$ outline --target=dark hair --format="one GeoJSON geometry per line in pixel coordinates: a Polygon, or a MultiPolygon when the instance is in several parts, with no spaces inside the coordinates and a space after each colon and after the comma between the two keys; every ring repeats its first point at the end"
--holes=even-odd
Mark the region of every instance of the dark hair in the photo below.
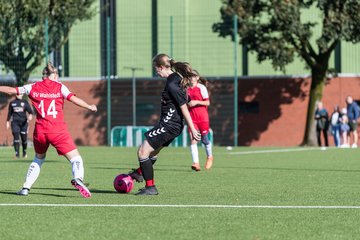
{"type": "Polygon", "coordinates": [[[197,70],[193,69],[193,73],[197,76],[199,77],[199,82],[204,85],[207,86],[207,80],[205,78],[201,76],[197,70]]]}
{"type": "Polygon", "coordinates": [[[193,70],[190,64],[186,62],[177,62],[166,54],[161,53],[155,56],[152,61],[153,61],[153,65],[154,67],[158,67],[162,66],[167,68],[171,68],[174,72],[178,73],[182,78],[181,83],[182,88],[186,88],[191,86],[191,82],[190,78],[197,75],[193,74],[193,70]]]}
{"type": "Polygon", "coordinates": [[[158,67],[163,66],[167,68],[170,68],[171,67],[170,62],[171,58],[167,55],[162,53],[157,55],[152,59],[153,65],[154,67],[158,67]]]}
{"type": "Polygon", "coordinates": [[[58,73],[57,72],[56,66],[55,68],[52,63],[51,64],[50,60],[44,68],[42,72],[43,77],[47,77],[54,73],[58,73]]]}

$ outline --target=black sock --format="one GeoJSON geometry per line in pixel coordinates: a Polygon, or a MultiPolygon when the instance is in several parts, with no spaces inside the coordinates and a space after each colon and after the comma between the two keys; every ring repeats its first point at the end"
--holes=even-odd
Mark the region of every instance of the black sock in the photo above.
{"type": "Polygon", "coordinates": [[[25,156],[27,152],[26,149],[27,151],[27,142],[23,143],[22,142],[23,152],[23,156],[25,156]]]}
{"type": "Polygon", "coordinates": [[[18,141],[14,141],[14,147],[15,153],[17,157],[19,156],[19,152],[20,144],[18,141]]]}
{"type": "Polygon", "coordinates": [[[26,134],[21,133],[20,135],[22,143],[23,151],[23,156],[27,155],[26,154],[27,146],[27,134],[25,133],[26,134]]]}
{"type": "Polygon", "coordinates": [[[146,181],[151,180],[153,180],[154,176],[153,166],[152,165],[152,161],[148,158],[144,158],[146,159],[139,159],[140,166],[142,173],[143,176],[146,181]]]}

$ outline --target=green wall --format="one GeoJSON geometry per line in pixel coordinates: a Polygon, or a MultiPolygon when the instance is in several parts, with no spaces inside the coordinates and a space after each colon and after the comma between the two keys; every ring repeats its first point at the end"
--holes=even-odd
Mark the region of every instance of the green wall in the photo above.
{"type": "Polygon", "coordinates": [[[82,22],[76,25],[72,28],[71,33],[69,39],[69,73],[71,77],[82,77],[87,76],[96,77],[100,76],[101,72],[100,57],[100,17],[101,16],[97,15],[90,20],[82,22]]]}
{"type": "MultiPolygon", "coordinates": [[[[232,76],[234,72],[234,45],[230,38],[221,38],[212,32],[212,25],[216,22],[221,20],[219,10],[221,6],[221,0],[205,0],[158,0],[158,52],[163,52],[170,55],[172,50],[172,57],[176,60],[189,62],[205,76],[232,76]],[[171,40],[171,31],[174,36],[171,40]],[[170,22],[172,17],[172,29],[170,22]]],[[[143,69],[135,71],[137,77],[150,77],[152,73],[151,58],[152,60],[151,0],[118,0],[116,4],[117,30],[117,72],[119,77],[129,77],[133,73],[125,67],[137,67],[143,69]]],[[[70,77],[99,77],[101,69],[100,50],[100,15],[96,15],[92,20],[78,23],[71,31],[69,44],[70,56],[70,77]]],[[[350,43],[342,42],[342,73],[360,73],[360,65],[360,44],[356,45],[350,43]]],[[[284,75],[282,71],[275,71],[269,61],[258,64],[255,53],[249,53],[249,75],[255,76],[264,75],[284,75]]],[[[305,68],[305,63],[297,56],[294,62],[286,67],[286,74],[296,75],[309,74],[309,70],[305,68]]],[[[321,14],[315,8],[303,12],[302,17],[303,22],[311,20],[316,22],[321,14]]],[[[238,45],[238,73],[242,74],[242,47],[238,45]]],[[[321,23],[318,24],[314,32],[313,45],[321,30],[321,23]]],[[[330,68],[334,67],[334,61],[333,56],[330,61],[330,68]]],[[[38,75],[41,71],[37,70],[33,75],[38,75]]],[[[99,9],[99,0],[95,5],[99,9]]]]}
{"type": "Polygon", "coordinates": [[[360,74],[360,44],[355,44],[344,42],[342,42],[341,54],[342,62],[342,72],[345,73],[355,73],[360,74]]]}
{"type": "Polygon", "coordinates": [[[117,43],[117,68],[118,76],[122,77],[127,76],[131,76],[132,72],[128,69],[123,69],[126,67],[132,67],[143,68],[143,70],[139,70],[135,72],[136,76],[150,76],[152,71],[151,66],[151,54],[152,50],[151,43],[151,1],[147,0],[138,0],[134,1],[128,0],[117,1],[117,43]]]}

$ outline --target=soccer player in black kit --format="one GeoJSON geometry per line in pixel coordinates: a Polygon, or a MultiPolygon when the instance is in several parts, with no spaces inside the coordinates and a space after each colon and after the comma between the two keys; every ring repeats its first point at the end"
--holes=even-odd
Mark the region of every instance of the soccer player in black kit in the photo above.
{"type": "Polygon", "coordinates": [[[27,151],[27,143],[28,123],[32,118],[33,113],[32,109],[30,105],[27,101],[22,99],[22,95],[17,95],[15,100],[11,101],[9,104],[6,126],[9,130],[11,117],[12,119],[11,124],[11,128],[13,136],[13,143],[15,151],[15,158],[20,158],[20,136],[21,140],[23,149],[23,157],[26,158],[27,156],[26,149],[27,151]]]}
{"type": "Polygon", "coordinates": [[[161,98],[161,115],[159,123],[155,125],[152,129],[148,131],[144,134],[146,138],[138,150],[138,158],[140,167],[130,172],[129,175],[138,182],[142,182],[145,178],[145,187],[139,190],[135,195],[157,195],[158,193],[154,180],[154,174],[153,165],[157,159],[157,155],[163,147],[168,146],[176,137],[180,135],[183,129],[185,120],[190,130],[191,137],[199,141],[200,139],[200,133],[195,129],[187,107],[187,99],[186,88],[192,85],[190,78],[194,75],[191,67],[188,63],[182,62],[176,62],[167,55],[165,54],[159,54],[153,58],[153,66],[155,69],[158,76],[167,79],[161,98]]]}

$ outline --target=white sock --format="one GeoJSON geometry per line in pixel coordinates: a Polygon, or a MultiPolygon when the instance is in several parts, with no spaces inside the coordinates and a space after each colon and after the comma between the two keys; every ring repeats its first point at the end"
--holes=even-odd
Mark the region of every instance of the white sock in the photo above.
{"type": "Polygon", "coordinates": [[[209,144],[205,145],[205,149],[207,157],[208,157],[212,156],[212,145],[210,141],[209,144]]]}
{"type": "Polygon", "coordinates": [[[39,159],[35,157],[33,161],[30,165],[25,179],[25,184],[24,182],[23,188],[27,188],[30,189],[37,179],[40,173],[40,171],[41,167],[45,160],[46,159],[39,159]]]}
{"type": "Polygon", "coordinates": [[[197,144],[191,144],[190,148],[191,152],[192,160],[193,163],[199,163],[198,149],[197,144]]]}
{"type": "Polygon", "coordinates": [[[82,156],[77,156],[70,159],[70,163],[72,164],[72,174],[74,178],[78,178],[82,180],[83,180],[84,176],[84,172],[83,161],[81,157],[82,156]]]}

